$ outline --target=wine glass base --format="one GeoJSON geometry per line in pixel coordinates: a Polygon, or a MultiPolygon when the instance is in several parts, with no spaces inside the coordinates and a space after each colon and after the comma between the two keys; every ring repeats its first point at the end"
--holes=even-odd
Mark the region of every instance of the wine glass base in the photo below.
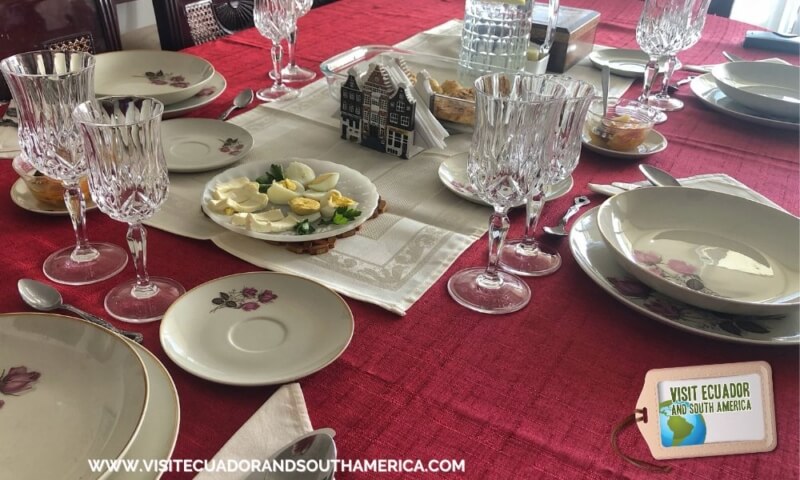
{"type": "Polygon", "coordinates": [[[256,97],[263,102],[268,102],[283,101],[293,99],[299,97],[300,91],[298,90],[284,87],[280,88],[275,88],[274,86],[256,91],[256,97]]]}
{"type": "Polygon", "coordinates": [[[646,104],[662,111],[676,111],[684,108],[684,102],[676,98],[664,95],[657,94],[648,97],[646,104]]]}
{"type": "Polygon", "coordinates": [[[134,296],[133,289],[136,283],[136,279],[129,280],[113,288],[105,297],[104,306],[107,312],[116,319],[131,323],[144,323],[160,320],[170,305],[185,292],[184,287],[172,279],[161,277],[150,277],[150,282],[157,287],[156,293],[148,297],[140,298],[134,296]]]}
{"type": "Polygon", "coordinates": [[[543,276],[551,274],[559,269],[562,262],[560,254],[553,248],[543,245],[537,245],[533,248],[525,244],[521,239],[512,241],[506,242],[500,252],[499,263],[504,270],[517,275],[528,276],[543,276]]]}
{"type": "Polygon", "coordinates": [[[43,265],[43,272],[47,278],[54,282],[69,285],[85,285],[99,282],[108,279],[123,270],[127,264],[129,256],[125,250],[115,245],[101,242],[92,242],[87,245],[98,253],[84,260],[72,258],[75,246],[64,248],[53,253],[46,259],[43,265]]]}
{"type": "MultiPolygon", "coordinates": [[[[281,74],[283,82],[288,83],[298,83],[311,81],[317,77],[317,74],[313,71],[298,66],[292,67],[288,66],[281,69],[281,74]]],[[[274,71],[270,71],[269,75],[271,79],[275,80],[275,75],[274,71]]]]}
{"type": "Polygon", "coordinates": [[[526,283],[517,277],[506,272],[498,271],[499,281],[493,282],[485,276],[485,268],[477,267],[459,271],[448,280],[448,290],[451,296],[456,302],[465,307],[478,312],[492,314],[503,314],[518,311],[529,303],[531,296],[530,288],[526,283]]]}

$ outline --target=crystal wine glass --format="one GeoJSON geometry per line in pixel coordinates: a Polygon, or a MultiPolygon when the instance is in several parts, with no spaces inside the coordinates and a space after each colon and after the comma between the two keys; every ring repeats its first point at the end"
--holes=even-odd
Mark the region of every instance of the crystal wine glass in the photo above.
{"type": "Polygon", "coordinates": [[[281,43],[281,39],[289,37],[296,22],[296,0],[256,0],[254,7],[254,23],[259,32],[264,36],[270,39],[272,43],[271,52],[273,67],[274,82],[272,86],[257,91],[256,95],[261,101],[268,102],[286,100],[298,97],[301,91],[286,86],[283,81],[281,66],[283,51],[281,43]]]}
{"type": "Polygon", "coordinates": [[[476,311],[495,314],[508,313],[521,309],[529,302],[531,295],[529,286],[522,279],[498,269],[498,259],[509,225],[507,213],[510,207],[527,199],[535,189],[541,189],[549,173],[547,152],[552,141],[553,125],[562,107],[565,93],[565,88],[551,77],[526,74],[507,75],[498,73],[482,76],[475,81],[476,99],[475,122],[467,169],[471,184],[480,198],[494,208],[489,224],[489,260],[487,268],[475,267],[459,271],[448,280],[448,291],[459,304],[476,311]]]}
{"type": "Polygon", "coordinates": [[[100,100],[85,102],[75,107],[74,117],[80,128],[89,164],[89,181],[99,209],[115,220],[128,223],[127,239],[135,267],[137,277],[113,288],[105,297],[105,309],[114,317],[123,321],[138,323],[160,320],[167,308],[186,290],[178,283],[168,278],[149,276],[146,267],[146,232],[141,222],[154,215],[167,199],[169,184],[167,168],[161,145],[160,126],[163,104],[155,99],[144,97],[108,97],[100,100]]]}
{"type": "MultiPolygon", "coordinates": [[[[662,110],[659,104],[664,102],[651,93],[655,77],[658,72],[658,64],[661,56],[674,56],[680,51],[685,41],[684,37],[688,34],[689,24],[690,7],[701,0],[646,0],[636,30],[636,39],[639,46],[649,57],[645,70],[643,92],[639,98],[641,102],[662,110]]],[[[668,116],[661,110],[654,120],[655,123],[662,123],[668,116]]]]}
{"type": "Polygon", "coordinates": [[[94,97],[94,74],[95,58],[90,54],[82,52],[54,52],[47,50],[17,54],[1,61],[0,67],[17,105],[19,118],[19,143],[24,154],[35,168],[43,174],[61,181],[64,186],[64,200],[71,219],[77,244],[52,253],[43,263],[43,272],[51,281],[72,285],[82,285],[102,281],[121,271],[127,263],[127,253],[118,246],[101,242],[88,242],[85,220],[85,200],[80,184],[87,172],[87,165],[80,136],[70,114],[75,106],[94,97]]]}
{"type": "MultiPolygon", "coordinates": [[[[298,66],[296,62],[296,56],[297,26],[295,21],[294,27],[290,33],[287,40],[288,54],[288,64],[280,71],[284,82],[291,83],[295,83],[306,82],[314,79],[317,75],[314,71],[298,66]]],[[[295,0],[295,18],[298,19],[309,12],[313,4],[313,0],[295,0]]],[[[274,71],[270,71],[270,76],[273,80],[277,78],[274,71]]]]}
{"type": "MultiPolygon", "coordinates": [[[[563,107],[553,124],[554,129],[553,144],[550,154],[549,171],[543,186],[553,185],[569,177],[578,165],[581,145],[581,136],[588,109],[596,93],[592,84],[565,76],[547,76],[553,81],[562,85],[566,91],[563,107]]],[[[523,276],[543,276],[554,272],[561,266],[561,257],[557,250],[537,242],[534,236],[537,222],[546,200],[545,196],[546,188],[532,188],[526,202],[526,225],[523,239],[508,241],[500,252],[500,264],[504,270],[523,276]]]]}
{"type": "MultiPolygon", "coordinates": [[[[665,111],[674,111],[682,109],[684,105],[682,101],[669,95],[669,83],[677,63],[677,54],[668,55],[665,65],[661,88],[660,92],[650,97],[649,105],[665,111]]],[[[684,41],[679,51],[685,50],[693,46],[699,41],[706,17],[709,6],[711,0],[688,1],[687,5],[689,16],[688,18],[689,26],[687,33],[683,38],[684,41]]]]}

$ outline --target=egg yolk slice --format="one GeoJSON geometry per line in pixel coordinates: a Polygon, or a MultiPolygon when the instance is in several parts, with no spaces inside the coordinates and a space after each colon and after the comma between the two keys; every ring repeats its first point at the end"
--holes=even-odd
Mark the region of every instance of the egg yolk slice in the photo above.
{"type": "Polygon", "coordinates": [[[289,200],[288,204],[290,208],[295,214],[300,215],[309,215],[320,211],[320,202],[316,200],[309,198],[300,197],[296,197],[289,200]]]}

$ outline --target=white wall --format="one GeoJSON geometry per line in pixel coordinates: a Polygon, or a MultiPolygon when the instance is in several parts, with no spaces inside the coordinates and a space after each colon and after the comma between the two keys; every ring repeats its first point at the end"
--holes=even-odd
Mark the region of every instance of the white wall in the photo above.
{"type": "Polygon", "coordinates": [[[128,32],[150,26],[155,25],[155,17],[152,5],[152,0],[135,0],[133,1],[118,4],[117,10],[120,32],[123,35],[128,32]]]}
{"type": "Polygon", "coordinates": [[[800,24],[797,20],[800,7],[800,0],[735,0],[731,13],[731,18],[742,22],[760,26],[770,30],[788,33],[800,33],[800,24]]]}

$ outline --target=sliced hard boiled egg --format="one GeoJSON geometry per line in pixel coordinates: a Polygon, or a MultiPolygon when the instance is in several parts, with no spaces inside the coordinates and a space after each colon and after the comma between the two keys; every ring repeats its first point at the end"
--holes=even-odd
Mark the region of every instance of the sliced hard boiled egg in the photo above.
{"type": "Polygon", "coordinates": [[[339,178],[339,172],[332,172],[330,173],[325,173],[318,176],[315,179],[308,183],[307,187],[312,190],[322,192],[330,190],[334,188],[338,182],[339,178]]]}
{"type": "Polygon", "coordinates": [[[288,204],[293,213],[300,215],[309,215],[318,212],[320,209],[320,202],[311,198],[297,197],[289,200],[288,204]]]}
{"type": "Polygon", "coordinates": [[[334,215],[337,208],[342,207],[355,208],[359,204],[355,200],[344,196],[336,190],[332,190],[325,201],[321,205],[320,212],[323,219],[330,220],[334,215]]]}
{"type": "Polygon", "coordinates": [[[299,197],[304,191],[302,185],[297,182],[287,179],[274,182],[267,190],[267,194],[272,202],[279,205],[286,205],[293,198],[299,197]]]}
{"type": "MultiPolygon", "coordinates": [[[[310,189],[308,189],[303,193],[303,197],[315,200],[321,203],[325,201],[329,195],[330,191],[318,192],[310,189]]],[[[335,191],[337,190],[330,190],[335,191]]]]}
{"type": "Polygon", "coordinates": [[[305,185],[313,181],[316,175],[312,168],[305,164],[295,161],[291,161],[288,166],[284,168],[284,173],[285,177],[305,185]]]}

